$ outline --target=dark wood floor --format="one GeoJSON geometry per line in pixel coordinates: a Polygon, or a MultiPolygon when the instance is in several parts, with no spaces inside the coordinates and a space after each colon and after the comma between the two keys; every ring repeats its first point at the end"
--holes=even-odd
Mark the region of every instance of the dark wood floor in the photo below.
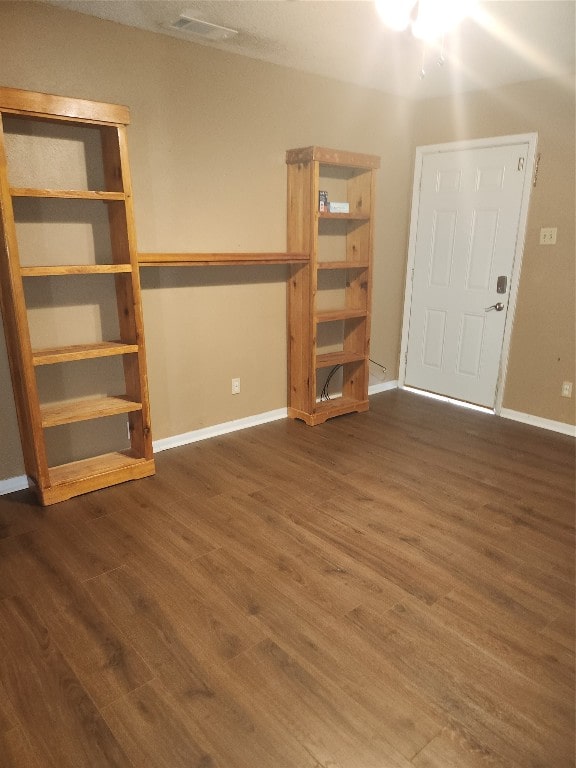
{"type": "Polygon", "coordinates": [[[567,768],[574,765],[574,445],[573,439],[401,392],[373,396],[370,413],[341,418],[311,429],[298,422],[283,421],[159,454],[157,476],[102,491],[43,510],[33,505],[27,491],[0,499],[0,763],[3,768],[499,768],[567,768]]]}

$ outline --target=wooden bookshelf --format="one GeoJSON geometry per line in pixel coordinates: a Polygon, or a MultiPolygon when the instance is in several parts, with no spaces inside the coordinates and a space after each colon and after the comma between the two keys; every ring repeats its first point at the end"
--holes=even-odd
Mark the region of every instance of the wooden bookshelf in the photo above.
{"type": "Polygon", "coordinates": [[[371,272],[373,241],[373,218],[375,191],[375,175],[381,161],[375,156],[313,146],[288,151],[286,157],[288,169],[288,227],[287,250],[310,252],[309,264],[292,264],[289,285],[289,417],[302,419],[309,425],[320,424],[331,417],[368,409],[368,377],[371,309],[371,272]],[[330,198],[349,203],[349,213],[331,213],[319,210],[319,190],[326,190],[330,198]],[[321,394],[328,377],[335,367],[342,368],[337,385],[342,391],[328,393],[329,400],[321,400],[321,394]],[[320,346],[320,332],[332,323],[330,347],[340,347],[338,351],[324,351],[320,346]],[[323,299],[323,290],[340,294],[340,301],[327,308],[323,299]],[[325,288],[322,275],[330,277],[331,284],[325,288]]]}
{"type": "MultiPolygon", "coordinates": [[[[51,504],[91,490],[154,473],[140,286],[126,136],[129,114],[126,107],[0,87],[0,298],[26,473],[42,504],[51,504]],[[26,304],[25,280],[58,277],[69,281],[71,293],[77,276],[104,275],[114,276],[110,283],[117,316],[119,339],[66,345],[58,344],[32,349],[30,329],[30,309],[26,304]],[[110,251],[108,264],[42,264],[42,252],[37,253],[37,264],[21,264],[19,234],[13,201],[18,198],[59,199],[59,221],[65,221],[72,200],[101,201],[107,204],[110,251]],[[33,185],[11,186],[9,180],[19,159],[7,156],[6,125],[15,117],[28,123],[27,140],[33,140],[47,122],[60,123],[66,131],[94,129],[98,140],[104,189],[47,188],[33,185]],[[101,359],[121,356],[126,393],[113,397],[95,396],[55,403],[45,401],[37,376],[39,369],[48,366],[71,366],[85,360],[94,360],[98,370],[103,370],[101,359]],[[97,420],[126,414],[130,447],[87,458],[53,466],[49,459],[45,432],[53,427],[91,421],[85,436],[86,447],[91,445],[90,435],[97,420]]],[[[105,382],[93,381],[95,392],[104,390],[105,382]]],[[[12,121],[12,131],[17,131],[17,121],[12,121]]]]}

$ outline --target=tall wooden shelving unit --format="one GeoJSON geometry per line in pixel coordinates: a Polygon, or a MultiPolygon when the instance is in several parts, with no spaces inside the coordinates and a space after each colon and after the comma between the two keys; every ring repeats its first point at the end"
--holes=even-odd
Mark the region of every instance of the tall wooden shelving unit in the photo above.
{"type": "Polygon", "coordinates": [[[308,425],[318,425],[331,417],[368,410],[368,394],[373,234],[373,217],[375,190],[375,171],[381,166],[379,157],[312,146],[288,151],[286,158],[288,169],[288,251],[310,252],[309,264],[292,266],[288,292],[289,338],[289,392],[288,413],[290,417],[303,419],[308,425]],[[327,190],[330,201],[349,202],[349,213],[319,212],[319,190],[327,190]],[[329,393],[329,400],[320,400],[323,387],[329,374],[337,366],[341,366],[341,375],[336,381],[340,391],[329,393]]]}
{"type": "Polygon", "coordinates": [[[140,287],[126,139],[129,112],[125,107],[0,87],[0,275],[2,312],[26,472],[34,487],[41,503],[46,505],[117,483],[154,474],[140,287]],[[73,132],[89,129],[98,133],[100,176],[104,181],[104,189],[56,189],[32,186],[12,186],[10,180],[14,170],[7,155],[5,128],[11,121],[25,121],[26,131],[43,130],[47,123],[73,132]],[[37,348],[32,345],[26,282],[58,278],[69,282],[68,290],[73,296],[79,275],[89,280],[107,274],[117,313],[118,339],[89,339],[85,343],[37,348]],[[19,254],[19,222],[16,202],[23,199],[36,200],[39,209],[45,200],[58,201],[58,221],[66,221],[68,206],[78,200],[89,206],[106,205],[110,253],[103,263],[74,263],[65,239],[60,244],[63,263],[43,262],[41,252],[33,264],[22,265],[19,254]],[[83,360],[101,360],[116,356],[121,357],[124,391],[115,395],[83,396],[77,399],[58,402],[43,401],[36,373],[44,365],[69,366],[83,360]],[[84,422],[88,444],[95,420],[126,413],[129,435],[122,449],[50,466],[45,434],[53,427],[84,422]]]}

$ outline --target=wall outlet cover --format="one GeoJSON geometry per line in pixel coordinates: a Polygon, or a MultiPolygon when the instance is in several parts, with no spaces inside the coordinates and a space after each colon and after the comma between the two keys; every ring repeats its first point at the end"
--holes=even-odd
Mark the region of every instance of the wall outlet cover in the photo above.
{"type": "Polygon", "coordinates": [[[539,241],[541,245],[555,245],[557,241],[557,227],[550,227],[548,228],[541,228],[540,231],[540,241],[539,241]]]}
{"type": "Polygon", "coordinates": [[[562,397],[571,398],[572,396],[573,383],[568,381],[566,381],[562,383],[561,394],[562,397]]]}

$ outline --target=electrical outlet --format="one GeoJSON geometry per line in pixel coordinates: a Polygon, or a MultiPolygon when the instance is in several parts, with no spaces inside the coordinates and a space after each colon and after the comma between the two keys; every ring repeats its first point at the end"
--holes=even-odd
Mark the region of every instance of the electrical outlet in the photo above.
{"type": "Polygon", "coordinates": [[[562,383],[561,394],[562,397],[571,398],[572,396],[573,383],[568,381],[566,381],[562,383]]]}
{"type": "Polygon", "coordinates": [[[540,241],[539,241],[541,245],[555,245],[557,241],[557,228],[553,227],[547,228],[541,228],[540,231],[540,241]]]}
{"type": "Polygon", "coordinates": [[[240,392],[240,378],[232,378],[231,383],[231,392],[233,395],[241,393],[240,392]]]}

